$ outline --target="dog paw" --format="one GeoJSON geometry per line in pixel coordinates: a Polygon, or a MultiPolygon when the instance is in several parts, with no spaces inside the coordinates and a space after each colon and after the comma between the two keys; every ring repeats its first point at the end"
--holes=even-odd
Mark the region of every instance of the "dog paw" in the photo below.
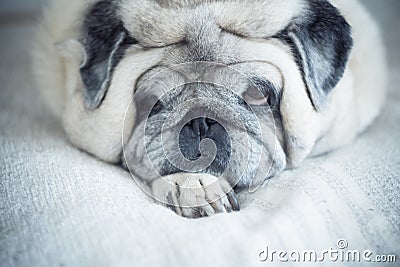
{"type": "Polygon", "coordinates": [[[236,211],[240,209],[236,194],[227,181],[221,178],[219,179],[213,176],[206,174],[178,173],[157,179],[152,184],[153,197],[159,202],[175,211],[178,215],[189,218],[196,218],[213,215],[217,213],[236,211]]]}

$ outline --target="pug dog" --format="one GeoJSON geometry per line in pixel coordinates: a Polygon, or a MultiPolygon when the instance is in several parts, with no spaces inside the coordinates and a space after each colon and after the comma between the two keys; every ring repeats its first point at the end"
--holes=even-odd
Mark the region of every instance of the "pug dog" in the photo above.
{"type": "Polygon", "coordinates": [[[130,171],[145,191],[157,201],[185,217],[194,218],[238,210],[240,205],[236,193],[243,189],[256,190],[269,178],[277,176],[286,169],[298,167],[306,158],[323,154],[349,143],[370,124],[379,113],[385,98],[386,69],[383,45],[377,24],[358,1],[298,0],[58,0],[50,4],[44,11],[43,20],[38,29],[33,56],[34,71],[38,86],[51,111],[62,120],[65,131],[72,144],[104,161],[120,165],[130,171]]]}

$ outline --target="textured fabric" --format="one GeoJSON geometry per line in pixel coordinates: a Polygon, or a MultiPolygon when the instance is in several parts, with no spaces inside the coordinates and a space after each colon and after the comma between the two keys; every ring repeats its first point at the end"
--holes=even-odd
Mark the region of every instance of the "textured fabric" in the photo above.
{"type": "Polygon", "coordinates": [[[156,204],[141,191],[129,174],[117,167],[101,162],[71,146],[66,139],[60,124],[47,113],[31,81],[29,52],[34,26],[26,25],[0,27],[1,45],[0,82],[0,266],[7,266],[246,266],[268,265],[259,261],[259,253],[266,247],[277,250],[323,250],[335,247],[339,238],[347,239],[349,249],[370,250],[377,254],[396,254],[400,263],[400,90],[400,59],[398,30],[400,5],[397,0],[384,3],[368,1],[384,26],[389,52],[391,86],[387,103],[382,114],[372,126],[351,145],[324,156],[307,160],[299,169],[287,171],[254,194],[240,193],[242,211],[235,213],[218,215],[208,218],[190,220],[179,217],[169,210],[156,204]]]}

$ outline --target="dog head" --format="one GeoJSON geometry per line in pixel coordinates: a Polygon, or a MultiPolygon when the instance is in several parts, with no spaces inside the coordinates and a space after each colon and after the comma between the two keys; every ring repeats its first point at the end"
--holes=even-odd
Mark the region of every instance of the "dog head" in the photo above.
{"type": "Polygon", "coordinates": [[[259,183],[280,172],[288,165],[297,165],[311,150],[316,138],[314,114],[320,112],[329,102],[329,96],[343,75],[352,45],[351,28],[335,7],[326,0],[252,1],[219,1],[183,0],[155,1],[111,1],[103,0],[92,4],[85,15],[82,38],[85,50],[85,59],[80,70],[87,109],[93,110],[99,107],[107,96],[107,91],[112,83],[117,83],[113,75],[117,71],[125,71],[125,78],[133,87],[132,103],[137,113],[125,115],[135,118],[135,126],[124,150],[125,164],[137,175],[150,181],[162,176],[177,172],[204,172],[226,177],[233,185],[246,186],[254,182],[259,183]],[[141,53],[158,53],[158,61],[139,75],[132,76],[122,68],[130,62],[134,65],[147,63],[134,61],[135,56],[141,53]]]}

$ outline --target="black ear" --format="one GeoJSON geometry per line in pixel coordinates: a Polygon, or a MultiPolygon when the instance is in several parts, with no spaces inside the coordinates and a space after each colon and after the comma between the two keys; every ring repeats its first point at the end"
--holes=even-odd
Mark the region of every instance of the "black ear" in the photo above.
{"type": "Polygon", "coordinates": [[[91,110],[96,109],[102,102],[105,96],[109,86],[113,71],[122,58],[126,49],[131,44],[138,42],[129,36],[123,26],[122,21],[118,18],[117,11],[114,2],[105,0],[97,3],[91,7],[85,18],[83,25],[83,33],[82,37],[86,55],[85,59],[81,66],[80,72],[84,88],[84,94],[85,106],[91,110]]]}
{"type": "Polygon", "coordinates": [[[284,39],[291,47],[302,73],[304,82],[307,87],[309,96],[317,112],[322,109],[327,100],[327,96],[340,80],[344,72],[353,43],[351,35],[351,27],[341,15],[338,9],[332,5],[326,0],[307,0],[308,8],[305,14],[296,18],[285,30],[280,33],[278,37],[284,39]]]}

